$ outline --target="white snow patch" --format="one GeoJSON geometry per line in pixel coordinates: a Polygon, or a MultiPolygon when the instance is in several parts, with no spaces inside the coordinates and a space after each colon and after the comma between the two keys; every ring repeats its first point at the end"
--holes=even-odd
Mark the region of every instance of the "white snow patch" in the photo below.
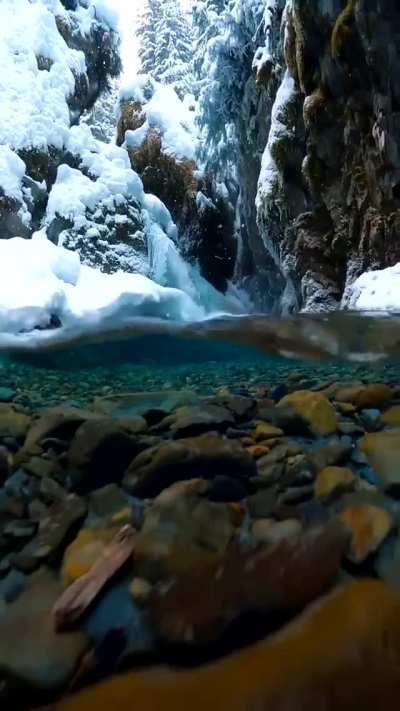
{"type": "Polygon", "coordinates": [[[39,233],[30,240],[19,238],[0,240],[0,333],[17,334],[39,328],[48,328],[52,318],[56,317],[61,323],[60,336],[70,329],[84,333],[103,328],[112,323],[113,327],[138,317],[152,317],[185,321],[204,317],[205,311],[195,304],[189,295],[177,289],[163,287],[142,275],[119,272],[109,275],[80,264],[79,256],[75,253],[54,245],[39,233]]]}
{"type": "Polygon", "coordinates": [[[129,83],[121,88],[120,95],[121,102],[131,100],[140,102],[143,106],[143,111],[147,117],[144,125],[134,131],[126,131],[125,141],[127,148],[138,148],[144,141],[150,129],[158,131],[162,137],[162,147],[164,152],[182,159],[195,160],[197,135],[195,123],[195,112],[191,110],[191,101],[182,101],[172,87],[160,84],[147,75],[141,75],[134,81],[129,83]]]}
{"type": "Polygon", "coordinates": [[[268,199],[273,197],[275,191],[279,183],[280,176],[278,167],[275,160],[272,155],[271,151],[274,145],[288,135],[291,128],[287,126],[286,117],[286,110],[288,105],[294,97],[296,90],[296,86],[293,77],[286,71],[277,93],[271,114],[271,126],[268,141],[263,155],[258,185],[258,191],[256,202],[258,209],[268,199]]]}
{"type": "Polygon", "coordinates": [[[349,289],[342,306],[350,309],[364,311],[378,311],[395,312],[400,313],[400,262],[397,265],[381,270],[366,272],[359,277],[349,289]]]}
{"type": "Polygon", "coordinates": [[[19,202],[23,202],[22,185],[22,180],[25,174],[26,168],[25,164],[19,156],[6,145],[0,146],[0,185],[5,195],[19,202]]]}

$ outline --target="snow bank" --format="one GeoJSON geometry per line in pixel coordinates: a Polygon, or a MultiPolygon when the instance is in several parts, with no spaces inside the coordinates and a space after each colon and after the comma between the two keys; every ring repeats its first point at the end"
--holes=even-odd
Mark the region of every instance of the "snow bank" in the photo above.
{"type": "Polygon", "coordinates": [[[132,100],[142,104],[146,120],[144,125],[134,131],[127,131],[125,135],[126,148],[138,148],[144,141],[150,129],[159,131],[162,136],[162,147],[164,152],[182,159],[195,160],[197,135],[195,124],[195,114],[190,109],[190,101],[182,101],[172,87],[160,84],[147,75],[143,75],[121,88],[120,97],[121,102],[132,100]]]}
{"type": "MultiPolygon", "coordinates": [[[[86,64],[83,52],[69,48],[57,27],[56,16],[68,25],[71,17],[59,0],[0,0],[0,144],[7,144],[16,150],[25,149],[47,150],[50,145],[61,149],[67,139],[70,122],[68,99],[75,91],[76,78],[86,73],[86,64]]],[[[77,31],[86,34],[91,31],[94,19],[112,29],[116,24],[116,16],[104,0],[92,0],[85,7],[81,5],[73,15],[77,23],[77,31]]]]}
{"type": "Polygon", "coordinates": [[[383,311],[400,313],[400,262],[396,265],[386,269],[367,272],[361,275],[350,288],[344,299],[342,306],[353,310],[368,311],[383,311]]]}
{"type": "Polygon", "coordinates": [[[186,321],[204,317],[204,311],[184,292],[159,285],[142,275],[119,272],[111,275],[104,274],[97,270],[81,265],[78,255],[61,247],[56,247],[39,233],[30,240],[19,238],[0,240],[0,333],[14,335],[57,326],[61,336],[67,331],[80,332],[84,335],[101,328],[121,326],[138,317],[148,317],[186,321]]]}

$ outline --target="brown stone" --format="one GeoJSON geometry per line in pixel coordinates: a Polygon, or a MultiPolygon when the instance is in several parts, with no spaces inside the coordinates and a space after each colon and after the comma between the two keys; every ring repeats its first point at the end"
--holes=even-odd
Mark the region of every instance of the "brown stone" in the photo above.
{"type": "Polygon", "coordinates": [[[31,422],[31,418],[27,415],[17,410],[16,408],[9,404],[4,403],[0,403],[0,437],[4,438],[8,437],[13,438],[19,441],[24,439],[29,429],[31,422]]]}
{"type": "Polygon", "coordinates": [[[184,406],[177,409],[170,415],[162,420],[157,426],[157,430],[161,431],[169,429],[176,438],[196,436],[211,431],[224,431],[236,422],[233,415],[227,408],[211,404],[203,403],[195,406],[184,406]]]}
{"type": "Polygon", "coordinates": [[[88,641],[81,630],[58,636],[54,630],[51,609],[62,591],[62,586],[49,572],[39,571],[30,580],[27,588],[16,601],[0,609],[0,676],[12,678],[20,684],[25,684],[39,690],[55,690],[64,685],[71,679],[80,658],[88,645],[88,641]]]}
{"type": "Polygon", "coordinates": [[[335,399],[342,403],[349,403],[358,409],[373,408],[382,408],[390,401],[393,396],[393,389],[387,385],[378,383],[374,384],[356,386],[340,389],[335,393],[335,399]]]}
{"type": "Polygon", "coordinates": [[[122,484],[132,495],[149,497],[156,496],[165,488],[177,481],[191,479],[198,477],[211,479],[218,475],[246,478],[256,474],[256,464],[243,447],[238,441],[226,439],[213,434],[198,437],[164,442],[141,453],[133,460],[127,471],[122,484]]]}
{"type": "Polygon", "coordinates": [[[258,442],[272,438],[282,437],[284,434],[283,430],[265,422],[261,422],[257,424],[255,432],[255,438],[257,442],[258,442]]]}
{"type": "Polygon", "coordinates": [[[390,514],[385,510],[376,506],[365,504],[356,504],[344,509],[341,514],[341,519],[349,528],[352,535],[349,554],[349,558],[356,563],[362,563],[372,553],[376,552],[391,530],[393,526],[393,520],[390,514]]]}
{"type": "Polygon", "coordinates": [[[382,423],[391,427],[400,428],[400,405],[394,405],[382,414],[381,419],[382,423]]]}
{"type": "Polygon", "coordinates": [[[57,630],[64,629],[77,621],[85,612],[104,587],[126,563],[133,553],[135,538],[135,531],[129,526],[124,526],[115,536],[103,551],[99,558],[95,560],[89,571],[74,581],[60,597],[53,608],[54,623],[57,630]]]}
{"type": "Polygon", "coordinates": [[[348,536],[345,526],[336,520],[326,526],[311,530],[303,535],[285,539],[274,545],[263,546],[254,550],[231,545],[219,560],[195,568],[183,575],[177,576],[167,585],[155,590],[151,600],[152,617],[160,634],[171,642],[201,642],[216,639],[233,620],[246,611],[257,610],[272,612],[299,609],[314,599],[324,591],[338,571],[342,556],[346,549],[348,536]]]}
{"type": "Polygon", "coordinates": [[[321,436],[333,434],[337,429],[337,416],[333,407],[327,398],[320,393],[304,390],[300,390],[285,396],[277,405],[278,408],[285,408],[289,407],[293,409],[295,413],[301,416],[307,424],[311,432],[317,436],[321,436]]]}
{"type": "Polygon", "coordinates": [[[319,473],[315,482],[315,497],[325,502],[329,501],[337,496],[354,490],[357,480],[357,478],[349,468],[336,467],[332,466],[324,469],[319,473]]]}
{"type": "Polygon", "coordinates": [[[288,709],[299,711],[357,711],[371,709],[382,711],[397,708],[399,687],[400,604],[398,595],[392,588],[379,581],[365,580],[343,586],[318,602],[279,633],[259,643],[211,664],[187,671],[156,670],[144,673],[130,672],[103,682],[61,702],[56,711],[128,710],[133,698],[137,707],[152,711],[187,711],[189,698],[191,711],[226,711],[281,711],[288,709]]]}
{"type": "Polygon", "coordinates": [[[369,433],[363,439],[360,446],[361,451],[366,455],[370,464],[382,480],[383,489],[389,489],[400,486],[400,429],[395,429],[376,433],[369,433]]]}

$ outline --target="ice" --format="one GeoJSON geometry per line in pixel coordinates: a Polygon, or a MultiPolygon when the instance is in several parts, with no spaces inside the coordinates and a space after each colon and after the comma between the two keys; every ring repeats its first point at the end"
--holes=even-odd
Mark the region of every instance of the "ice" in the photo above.
{"type": "Polygon", "coordinates": [[[359,277],[349,289],[343,301],[343,306],[350,309],[364,311],[383,311],[400,313],[400,262],[397,265],[381,270],[372,271],[366,272],[359,277]]]}

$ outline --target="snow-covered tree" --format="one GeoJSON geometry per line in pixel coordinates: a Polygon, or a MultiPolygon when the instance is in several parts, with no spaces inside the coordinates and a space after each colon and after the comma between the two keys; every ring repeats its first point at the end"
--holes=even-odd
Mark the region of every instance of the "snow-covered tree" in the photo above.
{"type": "Polygon", "coordinates": [[[157,28],[161,19],[162,13],[162,0],[147,0],[147,5],[143,14],[138,19],[138,25],[137,34],[139,41],[139,56],[142,73],[148,74],[154,76],[157,68],[156,55],[157,33],[157,28]]]}
{"type": "Polygon", "coordinates": [[[192,27],[187,18],[186,14],[182,9],[179,0],[147,0],[147,8],[138,31],[140,45],[139,54],[142,72],[149,74],[161,83],[173,86],[181,98],[187,94],[193,93],[194,89],[193,66],[194,40],[192,27]]]}

